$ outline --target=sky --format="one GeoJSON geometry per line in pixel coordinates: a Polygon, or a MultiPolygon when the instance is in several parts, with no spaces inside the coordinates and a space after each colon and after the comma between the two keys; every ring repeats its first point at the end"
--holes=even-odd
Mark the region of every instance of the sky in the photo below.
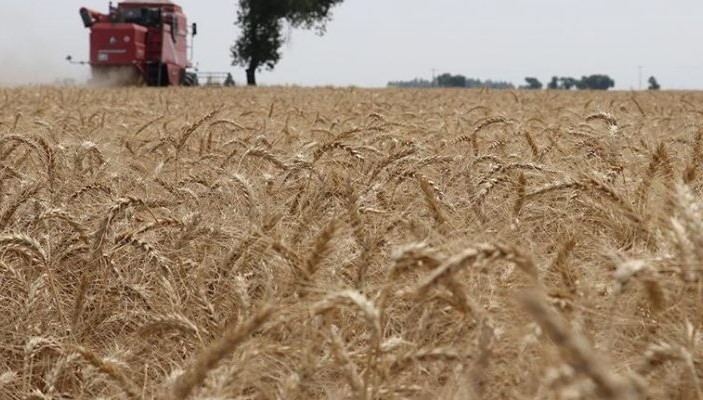
{"type": "MultiPolygon", "coordinates": [[[[473,78],[509,81],[519,86],[527,76],[535,76],[546,84],[552,75],[577,77],[595,73],[606,73],[615,80],[617,89],[639,89],[639,70],[641,65],[644,87],[648,77],[653,74],[665,89],[703,89],[703,0],[346,0],[335,8],[324,37],[309,31],[286,29],[281,61],[273,71],[262,71],[258,76],[259,84],[274,85],[384,87],[389,80],[430,79],[433,73],[447,72],[473,78]]],[[[83,81],[89,76],[89,67],[68,64],[64,58],[69,54],[77,60],[88,59],[88,31],[83,27],[78,12],[81,5],[106,12],[107,0],[0,0],[0,85],[51,82],[65,77],[83,81]]],[[[232,72],[238,83],[245,81],[243,68],[231,66],[229,48],[240,32],[234,24],[237,0],[177,0],[191,20],[199,24],[194,43],[194,61],[202,71],[232,72]]]]}

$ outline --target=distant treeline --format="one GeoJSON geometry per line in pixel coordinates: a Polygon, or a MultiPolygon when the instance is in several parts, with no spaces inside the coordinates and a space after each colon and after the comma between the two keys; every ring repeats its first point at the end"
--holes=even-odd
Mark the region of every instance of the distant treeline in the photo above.
{"type": "Polygon", "coordinates": [[[444,73],[436,77],[434,81],[418,78],[407,81],[394,81],[388,82],[388,87],[411,88],[449,87],[462,88],[480,88],[503,89],[514,89],[515,87],[512,83],[508,82],[487,80],[483,81],[479,79],[467,78],[462,75],[453,75],[448,73],[444,73]]]}
{"type": "MultiPolygon", "coordinates": [[[[411,88],[429,88],[434,87],[457,88],[480,88],[503,89],[515,89],[516,87],[512,83],[504,81],[494,81],[490,80],[482,81],[480,79],[468,78],[462,75],[455,75],[448,73],[443,73],[432,80],[428,80],[419,78],[407,81],[394,81],[388,82],[388,87],[411,88]]],[[[573,89],[584,90],[607,90],[615,86],[614,80],[605,74],[593,74],[591,75],[583,76],[579,79],[571,77],[561,77],[553,76],[551,80],[546,86],[547,89],[556,90],[569,90],[573,89]]],[[[545,87],[536,77],[525,77],[526,84],[518,87],[518,89],[539,90],[545,87]]],[[[650,77],[648,81],[650,90],[658,90],[660,86],[654,77],[650,77]]]]}
{"type": "Polygon", "coordinates": [[[553,76],[551,80],[547,85],[547,88],[552,90],[556,89],[567,90],[574,88],[581,90],[607,90],[615,85],[614,80],[607,75],[599,74],[593,74],[595,75],[584,76],[580,79],[576,79],[571,77],[561,77],[553,76]]]}

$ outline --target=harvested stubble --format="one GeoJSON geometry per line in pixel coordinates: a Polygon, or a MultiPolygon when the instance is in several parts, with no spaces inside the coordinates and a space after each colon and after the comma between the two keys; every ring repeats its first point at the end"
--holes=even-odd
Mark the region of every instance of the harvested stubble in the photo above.
{"type": "Polygon", "coordinates": [[[0,360],[0,398],[195,398],[413,398],[603,398],[700,399],[703,254],[702,148],[703,96],[697,93],[602,93],[258,88],[254,90],[21,88],[3,90],[0,111],[0,360]]]}

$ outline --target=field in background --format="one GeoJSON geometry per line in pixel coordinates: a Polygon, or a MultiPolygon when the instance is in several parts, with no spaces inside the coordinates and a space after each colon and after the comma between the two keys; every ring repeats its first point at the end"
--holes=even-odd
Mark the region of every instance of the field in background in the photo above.
{"type": "Polygon", "coordinates": [[[595,93],[423,90],[302,89],[87,89],[25,88],[0,91],[0,397],[10,399],[117,398],[230,399],[390,398],[689,399],[703,398],[701,357],[703,217],[701,163],[703,159],[703,95],[696,93],[595,93]]]}

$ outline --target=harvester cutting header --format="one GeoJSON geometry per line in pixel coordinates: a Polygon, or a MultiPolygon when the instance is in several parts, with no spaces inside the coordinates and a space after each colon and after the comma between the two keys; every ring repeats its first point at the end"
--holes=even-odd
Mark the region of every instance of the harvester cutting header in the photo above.
{"type": "Polygon", "coordinates": [[[165,0],[148,0],[144,1],[123,1],[115,7],[110,2],[108,15],[86,8],[81,8],[80,13],[85,27],[90,29],[90,58],[89,63],[95,80],[107,80],[118,84],[145,83],[149,86],[197,85],[197,75],[186,70],[192,66],[188,56],[188,36],[197,34],[197,24],[187,25],[187,19],[180,6],[165,0]]]}

